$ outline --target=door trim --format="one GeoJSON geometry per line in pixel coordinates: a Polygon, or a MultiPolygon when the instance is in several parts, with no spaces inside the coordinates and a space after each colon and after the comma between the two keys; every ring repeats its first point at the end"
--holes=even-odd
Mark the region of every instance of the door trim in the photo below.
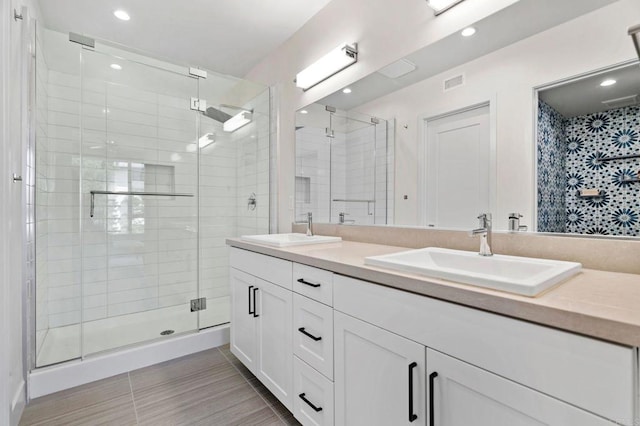
{"type": "Polygon", "coordinates": [[[421,227],[427,227],[427,203],[426,190],[428,181],[427,160],[427,140],[428,136],[427,125],[428,122],[480,108],[489,106],[489,208],[492,213],[497,214],[497,125],[496,102],[496,93],[492,95],[478,102],[460,106],[456,108],[450,109],[444,111],[440,110],[429,113],[420,114],[418,117],[417,131],[418,135],[418,169],[417,202],[418,211],[417,224],[421,227]]]}

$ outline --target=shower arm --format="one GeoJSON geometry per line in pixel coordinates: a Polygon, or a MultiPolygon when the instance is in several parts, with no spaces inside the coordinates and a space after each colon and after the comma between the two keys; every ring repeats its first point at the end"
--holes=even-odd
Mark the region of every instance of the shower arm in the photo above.
{"type": "Polygon", "coordinates": [[[92,190],[90,192],[91,196],[90,201],[90,217],[94,216],[95,199],[95,195],[115,195],[138,196],[154,196],[177,197],[194,197],[194,194],[182,193],[170,193],[148,192],[129,192],[107,191],[92,190]]]}

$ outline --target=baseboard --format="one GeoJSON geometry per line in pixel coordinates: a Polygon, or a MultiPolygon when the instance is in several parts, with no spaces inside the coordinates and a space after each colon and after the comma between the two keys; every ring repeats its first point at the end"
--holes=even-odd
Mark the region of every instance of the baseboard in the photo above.
{"type": "Polygon", "coordinates": [[[134,370],[223,345],[229,343],[229,324],[182,336],[178,336],[168,340],[152,343],[142,346],[130,348],[76,361],[72,361],[58,365],[34,370],[29,375],[29,398],[33,399],[59,391],[106,378],[134,370]]]}
{"type": "Polygon", "coordinates": [[[22,380],[19,385],[16,391],[12,400],[11,406],[10,417],[10,422],[11,426],[17,426],[20,420],[26,404],[25,382],[26,381],[22,380]]]}

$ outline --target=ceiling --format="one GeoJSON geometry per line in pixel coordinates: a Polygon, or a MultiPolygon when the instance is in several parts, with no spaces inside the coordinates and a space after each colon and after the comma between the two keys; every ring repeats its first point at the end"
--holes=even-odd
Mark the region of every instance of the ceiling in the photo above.
{"type": "Polygon", "coordinates": [[[330,0],[184,0],[38,0],[45,27],[65,33],[73,32],[121,44],[127,47],[143,51],[153,56],[190,66],[196,66],[242,78],[255,65],[290,37],[314,15],[330,2],[330,0]],[[130,21],[121,21],[112,14],[116,9],[125,9],[131,17],[130,21]]]}
{"type": "MultiPolygon", "coordinates": [[[[630,97],[637,95],[640,100],[640,70],[637,63],[624,67],[590,76],[539,92],[539,97],[566,118],[574,117],[609,110],[615,108],[602,102],[630,97]],[[616,80],[616,84],[604,87],[599,84],[608,79],[616,80]]],[[[634,104],[632,100],[626,104],[634,104]]]]}
{"type": "Polygon", "coordinates": [[[465,40],[456,32],[403,58],[416,65],[415,71],[396,78],[389,78],[379,73],[374,73],[349,86],[353,91],[347,95],[339,91],[324,98],[319,103],[333,106],[339,109],[350,110],[356,107],[470,61],[594,10],[614,2],[615,0],[522,0],[474,24],[478,34],[465,40]]]}

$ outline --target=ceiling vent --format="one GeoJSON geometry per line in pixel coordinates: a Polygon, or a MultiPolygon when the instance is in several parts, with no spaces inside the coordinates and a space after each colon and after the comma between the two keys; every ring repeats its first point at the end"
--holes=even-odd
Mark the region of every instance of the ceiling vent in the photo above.
{"type": "Polygon", "coordinates": [[[464,85],[465,81],[464,74],[461,74],[444,80],[443,84],[443,88],[444,92],[446,92],[453,89],[458,87],[464,85]]]}
{"type": "Polygon", "coordinates": [[[398,78],[407,74],[417,69],[417,66],[413,63],[405,59],[401,59],[379,70],[378,72],[388,78],[393,79],[398,78]]]}
{"type": "Polygon", "coordinates": [[[638,95],[637,94],[614,99],[602,101],[603,104],[612,109],[619,108],[636,105],[638,102],[638,95]]]}

